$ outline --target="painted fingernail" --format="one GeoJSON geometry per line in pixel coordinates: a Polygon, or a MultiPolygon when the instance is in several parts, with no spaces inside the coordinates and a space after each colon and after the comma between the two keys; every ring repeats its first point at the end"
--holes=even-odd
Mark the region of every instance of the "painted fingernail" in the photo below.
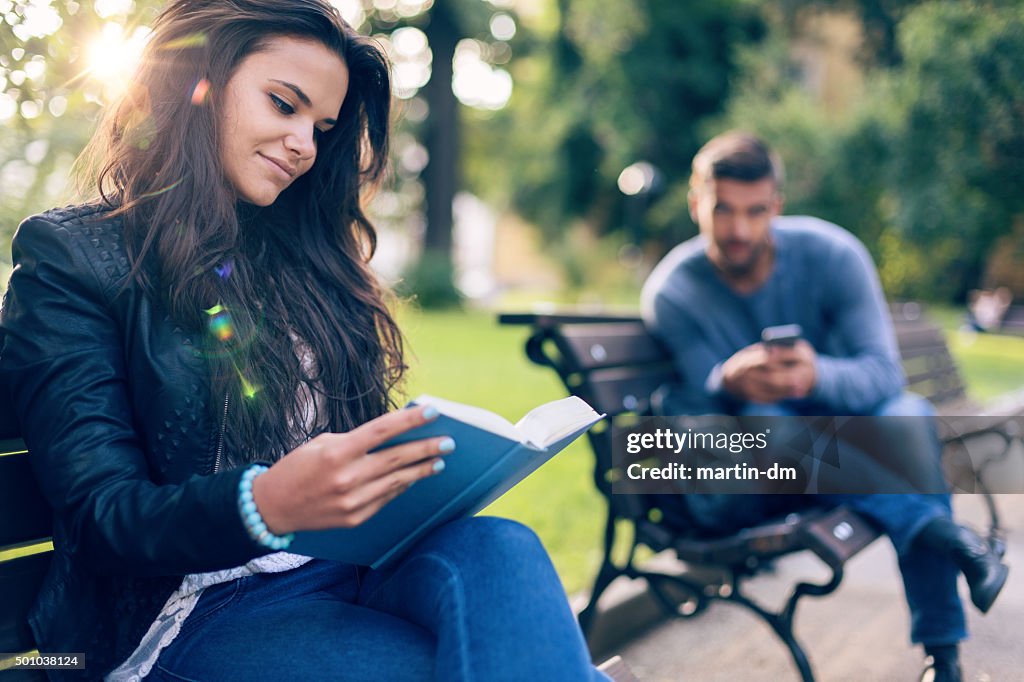
{"type": "Polygon", "coordinates": [[[427,406],[423,411],[422,415],[425,420],[429,420],[433,419],[438,416],[439,412],[434,406],[427,406]]]}
{"type": "Polygon", "coordinates": [[[450,452],[454,450],[456,446],[454,439],[450,437],[446,437],[439,443],[438,448],[440,452],[450,452]]]}
{"type": "Polygon", "coordinates": [[[432,467],[434,473],[438,473],[442,472],[445,468],[446,464],[444,460],[437,460],[432,467]]]}

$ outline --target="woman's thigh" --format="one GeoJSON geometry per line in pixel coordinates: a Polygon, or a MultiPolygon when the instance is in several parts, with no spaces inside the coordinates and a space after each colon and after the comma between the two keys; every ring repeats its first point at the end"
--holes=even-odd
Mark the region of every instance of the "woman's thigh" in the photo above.
{"type": "Polygon", "coordinates": [[[267,574],[241,579],[230,603],[218,605],[214,613],[208,616],[201,602],[195,613],[205,614],[200,625],[186,628],[162,653],[150,677],[159,680],[236,680],[327,679],[344,681],[381,680],[432,680],[436,655],[435,638],[425,630],[402,619],[351,603],[356,588],[353,567],[334,565],[352,576],[352,580],[325,581],[325,561],[318,566],[309,570],[298,569],[290,574],[267,574]]]}

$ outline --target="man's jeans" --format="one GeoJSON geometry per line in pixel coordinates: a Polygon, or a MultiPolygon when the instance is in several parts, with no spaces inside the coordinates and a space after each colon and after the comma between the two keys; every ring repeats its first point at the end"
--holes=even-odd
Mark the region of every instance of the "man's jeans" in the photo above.
{"type": "MultiPolygon", "coordinates": [[[[964,613],[957,591],[958,570],[947,555],[915,544],[916,534],[937,517],[951,517],[950,494],[896,494],[850,495],[690,495],[687,500],[688,512],[700,526],[731,531],[806,507],[846,505],[872,521],[888,535],[896,550],[911,615],[911,638],[912,642],[934,645],[951,644],[966,638],[964,613]]],[[[913,394],[906,393],[881,404],[871,416],[932,417],[935,411],[929,402],[913,394]]],[[[922,434],[927,453],[909,453],[905,456],[931,458],[937,476],[941,470],[941,446],[934,429],[929,425],[928,434],[922,434]]],[[[783,405],[764,405],[750,404],[743,415],[784,416],[797,414],[799,410],[783,405]]]]}
{"type": "Polygon", "coordinates": [[[316,559],[292,571],[259,574],[208,588],[174,640],[162,653],[151,676],[159,680],[374,680],[476,680],[482,682],[509,680],[608,680],[592,667],[583,639],[551,562],[535,534],[518,523],[486,516],[457,521],[437,529],[393,567],[375,570],[316,559]]]}

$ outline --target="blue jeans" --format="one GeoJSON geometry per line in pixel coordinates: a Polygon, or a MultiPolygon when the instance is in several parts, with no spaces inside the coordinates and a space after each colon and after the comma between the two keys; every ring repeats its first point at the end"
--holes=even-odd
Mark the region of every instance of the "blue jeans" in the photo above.
{"type": "Polygon", "coordinates": [[[288,572],[258,574],[206,589],[175,640],[161,654],[151,676],[158,680],[253,680],[313,679],[385,681],[448,680],[508,681],[517,680],[608,680],[591,665],[587,648],[551,562],[534,532],[519,523],[491,517],[474,517],[440,527],[393,566],[376,570],[317,559],[288,572]]]}
{"type": "MultiPolygon", "coordinates": [[[[844,495],[691,495],[687,501],[690,514],[701,525],[730,531],[760,522],[767,518],[809,507],[846,505],[874,523],[888,535],[896,550],[911,616],[911,641],[931,645],[953,644],[967,637],[963,609],[957,590],[958,570],[948,555],[915,544],[916,535],[935,518],[952,516],[949,494],[908,494],[844,495]]],[[[929,402],[913,394],[905,393],[879,405],[870,416],[934,417],[934,410],[929,402]]],[[[941,472],[941,445],[933,427],[920,434],[923,452],[901,454],[901,456],[925,458],[932,461],[936,476],[941,472]]],[[[798,405],[750,405],[742,412],[746,415],[783,416],[801,413],[798,405]]]]}

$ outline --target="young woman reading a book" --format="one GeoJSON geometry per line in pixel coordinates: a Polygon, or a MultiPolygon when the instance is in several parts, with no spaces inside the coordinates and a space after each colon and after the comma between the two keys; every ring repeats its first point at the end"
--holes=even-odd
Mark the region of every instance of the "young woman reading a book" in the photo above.
{"type": "Polygon", "coordinates": [[[388,65],[378,46],[353,31],[326,0],[175,0],[159,14],[137,73],[90,145],[92,202],[28,218],[14,237],[14,271],[3,310],[0,377],[11,393],[41,486],[55,511],[54,559],[30,619],[41,652],[85,652],[86,670],[65,672],[89,679],[258,680],[587,680],[604,678],[594,669],[553,567],[534,534],[517,523],[476,517],[442,526],[395,564],[376,570],[298,556],[287,551],[294,530],[357,526],[419,479],[443,474],[444,458],[456,445],[444,436],[366,453],[437,415],[428,408],[396,410],[390,395],[404,368],[399,332],[367,263],[376,234],[360,206],[361,194],[385,169],[390,105],[388,65]]]}

